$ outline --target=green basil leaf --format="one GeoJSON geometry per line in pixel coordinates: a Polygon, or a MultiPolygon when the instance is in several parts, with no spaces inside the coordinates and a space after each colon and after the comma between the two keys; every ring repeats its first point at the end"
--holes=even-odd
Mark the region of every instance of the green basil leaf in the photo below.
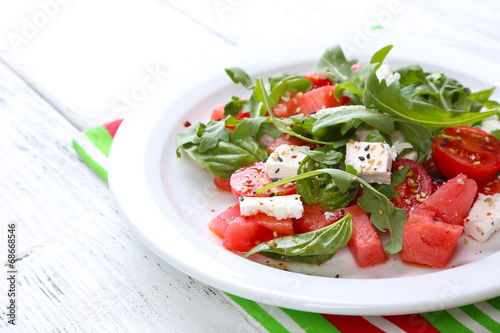
{"type": "Polygon", "coordinates": [[[340,220],[324,228],[315,231],[278,238],[271,241],[262,243],[251,249],[245,256],[246,257],[256,253],[259,253],[265,256],[280,260],[297,261],[312,264],[321,264],[330,259],[339,249],[348,244],[352,234],[352,216],[348,214],[340,220]]]}
{"type": "Polygon", "coordinates": [[[176,147],[177,145],[176,151],[177,157],[180,158],[179,149],[188,144],[199,144],[201,140],[200,135],[204,132],[205,125],[199,122],[193,124],[187,128],[185,132],[183,132],[176,134],[176,147]]]}
{"type": "Polygon", "coordinates": [[[215,147],[219,141],[229,141],[229,135],[225,126],[225,122],[221,121],[211,121],[207,125],[203,134],[200,141],[199,149],[200,153],[202,153],[210,149],[215,147]]]}
{"type": "Polygon", "coordinates": [[[250,136],[255,136],[258,132],[260,128],[263,123],[271,120],[267,117],[258,117],[256,118],[242,118],[241,120],[235,128],[232,134],[231,133],[231,138],[235,140],[238,139],[244,139],[250,136]]]}
{"type": "Polygon", "coordinates": [[[224,69],[234,83],[240,83],[245,87],[248,89],[252,89],[253,87],[253,81],[249,75],[242,69],[239,67],[234,67],[230,68],[224,69]]]}
{"type": "Polygon", "coordinates": [[[426,102],[415,100],[409,100],[401,93],[399,81],[388,86],[385,80],[379,81],[375,73],[375,65],[370,65],[371,69],[366,79],[364,93],[363,102],[367,108],[374,108],[398,118],[424,126],[431,130],[435,130],[448,127],[462,126],[471,124],[492,116],[495,112],[466,112],[451,110],[448,111],[426,102]]]}
{"type": "Polygon", "coordinates": [[[223,179],[229,179],[232,173],[238,169],[250,164],[260,161],[267,157],[267,153],[265,149],[261,148],[257,141],[251,138],[248,138],[244,140],[238,140],[231,142],[220,141],[216,146],[202,153],[200,151],[198,145],[188,145],[182,148],[184,151],[198,162],[202,166],[214,175],[223,179]]]}

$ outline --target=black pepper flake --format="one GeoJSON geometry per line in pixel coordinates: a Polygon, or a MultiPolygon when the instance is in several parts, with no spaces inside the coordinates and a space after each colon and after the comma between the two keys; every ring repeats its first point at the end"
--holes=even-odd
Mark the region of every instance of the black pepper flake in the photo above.
{"type": "Polygon", "coordinates": [[[367,145],[364,149],[364,151],[368,151],[370,147],[370,145],[367,145]]]}
{"type": "Polygon", "coordinates": [[[314,111],[309,114],[315,114],[319,111],[314,111]]]}
{"type": "Polygon", "coordinates": [[[268,158],[267,157],[261,162],[266,163],[268,159],[268,158]]]}
{"type": "Polygon", "coordinates": [[[324,188],[328,185],[326,183],[322,183],[318,186],[321,188],[324,188]]]}
{"type": "Polygon", "coordinates": [[[278,181],[280,179],[276,178],[272,178],[271,181],[274,182],[278,181]]]}
{"type": "Polygon", "coordinates": [[[313,88],[316,89],[319,87],[316,85],[314,85],[313,88]]]}
{"type": "Polygon", "coordinates": [[[442,143],[441,142],[440,146],[445,146],[447,142],[446,141],[442,143]]]}
{"type": "Polygon", "coordinates": [[[278,173],[280,170],[280,168],[277,168],[275,172],[276,173],[278,173]]]}
{"type": "Polygon", "coordinates": [[[343,82],[341,80],[337,80],[337,84],[339,84],[343,82]]]}
{"type": "Polygon", "coordinates": [[[254,194],[256,194],[256,191],[251,192],[254,194]]]}
{"type": "Polygon", "coordinates": [[[335,278],[339,278],[341,276],[338,274],[336,274],[335,278]]]}
{"type": "Polygon", "coordinates": [[[273,193],[272,191],[269,195],[269,197],[274,197],[275,195],[274,191],[273,193]]]}
{"type": "Polygon", "coordinates": [[[240,197],[240,201],[244,201],[244,197],[240,197]]]}
{"type": "Polygon", "coordinates": [[[440,221],[438,219],[433,217],[434,222],[435,221],[440,221]]]}
{"type": "Polygon", "coordinates": [[[362,156],[358,156],[359,160],[363,161],[366,159],[362,156]]]}
{"type": "Polygon", "coordinates": [[[279,156],[278,155],[278,160],[279,162],[283,162],[283,159],[279,156]]]}
{"type": "Polygon", "coordinates": [[[368,153],[366,156],[367,159],[369,160],[371,157],[372,156],[368,153]]]}

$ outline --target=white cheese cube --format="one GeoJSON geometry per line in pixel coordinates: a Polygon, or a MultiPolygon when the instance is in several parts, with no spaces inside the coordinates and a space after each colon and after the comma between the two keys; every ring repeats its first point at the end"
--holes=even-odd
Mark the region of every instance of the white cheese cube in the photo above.
{"type": "Polygon", "coordinates": [[[470,236],[478,241],[483,242],[487,240],[494,232],[500,230],[500,194],[486,195],[479,193],[478,198],[471,209],[468,216],[464,221],[464,230],[465,234],[470,236]]]}
{"type": "Polygon", "coordinates": [[[489,134],[490,134],[495,130],[500,130],[500,121],[498,116],[490,118],[489,118],[482,121],[481,125],[481,129],[489,134]]]}
{"type": "Polygon", "coordinates": [[[240,197],[240,212],[242,216],[250,216],[259,213],[263,213],[269,216],[275,217],[278,220],[290,218],[301,218],[304,211],[303,205],[298,194],[293,195],[266,197],[240,197]]]}
{"type": "Polygon", "coordinates": [[[365,106],[361,105],[344,105],[346,106],[342,106],[330,108],[321,109],[319,110],[315,113],[310,116],[317,118],[318,119],[319,119],[326,115],[331,114],[337,111],[353,109],[361,109],[359,108],[365,109],[365,106]]]}
{"type": "Polygon", "coordinates": [[[391,177],[392,161],[396,159],[397,155],[393,148],[390,147],[387,143],[379,142],[359,142],[351,141],[346,146],[346,157],[345,164],[351,166],[356,170],[359,177],[369,183],[391,184],[391,177]]]}
{"type": "Polygon", "coordinates": [[[401,77],[399,73],[393,73],[391,68],[387,65],[383,63],[375,73],[380,82],[382,82],[382,80],[385,80],[387,85],[388,86],[392,83],[399,80],[401,77]]]}
{"type": "Polygon", "coordinates": [[[279,146],[270,154],[265,163],[268,176],[273,179],[286,179],[297,175],[297,171],[300,164],[307,155],[302,152],[311,150],[308,146],[302,146],[288,145],[284,144],[279,146]]]}

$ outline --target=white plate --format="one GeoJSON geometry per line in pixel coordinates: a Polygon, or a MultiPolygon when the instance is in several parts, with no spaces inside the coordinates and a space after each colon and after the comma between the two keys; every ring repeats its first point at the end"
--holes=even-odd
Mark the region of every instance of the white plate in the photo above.
{"type": "MultiPolygon", "coordinates": [[[[500,236],[496,235],[487,244],[479,244],[470,239],[467,245],[461,240],[448,269],[440,270],[424,268],[402,264],[397,256],[384,265],[362,270],[356,266],[348,249],[343,249],[329,262],[321,266],[287,264],[288,268],[305,274],[280,270],[245,259],[222,248],[219,240],[208,231],[207,224],[214,216],[237,201],[232,195],[215,190],[211,176],[186,155],[177,160],[175,152],[175,134],[185,130],[184,122],[207,121],[213,105],[227,101],[231,95],[246,96],[248,92],[230,81],[223,69],[234,66],[243,66],[253,77],[269,75],[281,71],[302,73],[311,69],[326,47],[335,44],[318,39],[307,43],[283,42],[240,50],[199,70],[188,80],[176,82],[175,86],[164,86],[158,96],[149,99],[143,107],[123,123],[116,137],[111,151],[109,179],[112,192],[122,212],[141,240],[156,254],[181,271],[205,283],[232,294],[268,304],[301,310],[335,314],[368,315],[390,315],[431,311],[467,304],[486,299],[500,294],[500,236]]],[[[491,78],[500,75],[500,66],[463,48],[445,45],[426,40],[426,44],[398,42],[386,61],[393,65],[419,62],[425,69],[442,71],[477,90],[491,86],[491,78]]],[[[372,53],[385,44],[377,44],[353,51],[355,57],[366,63],[372,53]]]]}

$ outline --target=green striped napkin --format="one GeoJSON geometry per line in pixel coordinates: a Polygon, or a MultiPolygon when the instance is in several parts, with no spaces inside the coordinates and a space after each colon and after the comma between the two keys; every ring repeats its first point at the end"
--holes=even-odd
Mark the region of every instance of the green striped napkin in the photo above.
{"type": "MultiPolygon", "coordinates": [[[[422,333],[441,332],[445,333],[470,332],[500,332],[500,296],[489,300],[457,308],[420,314],[389,316],[349,316],[312,313],[276,307],[251,301],[231,294],[225,294],[243,310],[257,323],[269,332],[273,333],[298,332],[316,333],[333,332],[355,333],[362,332],[368,333],[375,332],[403,332],[422,333]]],[[[109,153],[114,136],[122,121],[121,119],[82,132],[73,139],[73,147],[85,163],[107,182],[107,170],[109,153]]]]}

